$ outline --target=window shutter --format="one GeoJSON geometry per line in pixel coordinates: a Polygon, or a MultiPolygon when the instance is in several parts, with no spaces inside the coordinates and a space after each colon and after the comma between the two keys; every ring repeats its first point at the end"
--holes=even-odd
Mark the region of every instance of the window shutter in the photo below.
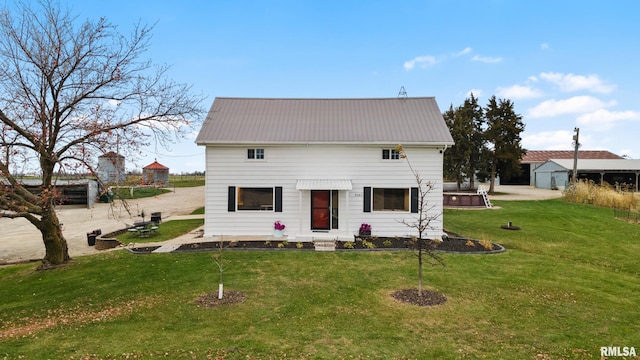
{"type": "Polygon", "coordinates": [[[366,212],[371,212],[371,187],[364,187],[363,195],[364,197],[364,204],[363,211],[366,212]]]}
{"type": "Polygon", "coordinates": [[[275,187],[275,202],[274,211],[277,212],[282,212],[282,187],[275,187]]]}
{"type": "Polygon", "coordinates": [[[417,187],[412,187],[411,190],[410,199],[411,197],[411,203],[410,207],[411,213],[418,213],[419,201],[418,202],[419,192],[417,187]]]}
{"type": "Polygon", "coordinates": [[[236,195],[236,187],[234,186],[229,186],[228,189],[228,212],[235,212],[236,204],[235,205],[236,195]]]}

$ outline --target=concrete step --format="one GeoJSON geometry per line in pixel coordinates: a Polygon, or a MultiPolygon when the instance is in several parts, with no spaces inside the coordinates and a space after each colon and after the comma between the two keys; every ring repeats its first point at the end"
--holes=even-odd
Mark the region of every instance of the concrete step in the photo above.
{"type": "Polygon", "coordinates": [[[314,239],[313,242],[314,240],[315,251],[335,251],[335,239],[314,239]]]}

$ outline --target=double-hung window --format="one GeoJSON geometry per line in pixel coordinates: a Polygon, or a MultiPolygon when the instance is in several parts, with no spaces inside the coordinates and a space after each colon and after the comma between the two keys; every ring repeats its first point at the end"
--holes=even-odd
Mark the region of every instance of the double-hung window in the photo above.
{"type": "Polygon", "coordinates": [[[261,160],[265,159],[265,152],[263,148],[249,148],[251,149],[247,149],[247,159],[252,160],[261,160]]]}
{"type": "Polygon", "coordinates": [[[396,160],[400,159],[399,152],[395,149],[382,149],[382,159],[385,160],[396,160]]]}

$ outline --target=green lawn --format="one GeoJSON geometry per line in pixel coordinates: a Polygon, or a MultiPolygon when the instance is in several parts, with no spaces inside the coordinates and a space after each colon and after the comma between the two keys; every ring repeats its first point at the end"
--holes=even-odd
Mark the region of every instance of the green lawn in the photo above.
{"type": "Polygon", "coordinates": [[[245,303],[215,308],[199,308],[192,303],[199,295],[217,290],[218,272],[210,253],[134,255],[123,250],[76,258],[71,265],[53,271],[35,272],[36,264],[21,264],[0,269],[0,358],[53,359],[153,358],[290,359],[361,359],[370,358],[415,359],[600,359],[600,346],[633,346],[640,351],[640,322],[637,315],[640,296],[640,227],[613,219],[611,211],[553,200],[533,202],[493,201],[501,210],[445,210],[444,219],[446,228],[457,233],[498,242],[508,250],[500,255],[443,255],[447,266],[426,269],[425,280],[429,287],[445,294],[449,300],[441,307],[423,308],[397,303],[388,296],[393,290],[417,286],[416,259],[411,252],[225,251],[225,290],[245,291],[245,303]],[[501,230],[499,226],[510,221],[523,229],[518,231],[501,230]]]}
{"type": "Polygon", "coordinates": [[[121,242],[125,244],[134,243],[139,243],[160,242],[173,239],[183,234],[185,234],[203,225],[204,225],[204,219],[185,219],[183,220],[170,220],[159,224],[157,231],[151,233],[146,237],[141,237],[136,233],[125,233],[116,237],[121,242]]]}
{"type": "Polygon", "coordinates": [[[171,192],[171,190],[166,189],[162,188],[152,187],[139,187],[136,186],[132,187],[118,187],[118,199],[136,199],[156,196],[171,192]]]}

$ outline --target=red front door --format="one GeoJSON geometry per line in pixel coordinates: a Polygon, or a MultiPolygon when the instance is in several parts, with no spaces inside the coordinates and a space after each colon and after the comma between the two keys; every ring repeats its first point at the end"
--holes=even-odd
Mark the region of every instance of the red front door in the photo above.
{"type": "Polygon", "coordinates": [[[330,230],[330,213],[331,209],[330,204],[330,190],[311,190],[311,230],[330,230]]]}

